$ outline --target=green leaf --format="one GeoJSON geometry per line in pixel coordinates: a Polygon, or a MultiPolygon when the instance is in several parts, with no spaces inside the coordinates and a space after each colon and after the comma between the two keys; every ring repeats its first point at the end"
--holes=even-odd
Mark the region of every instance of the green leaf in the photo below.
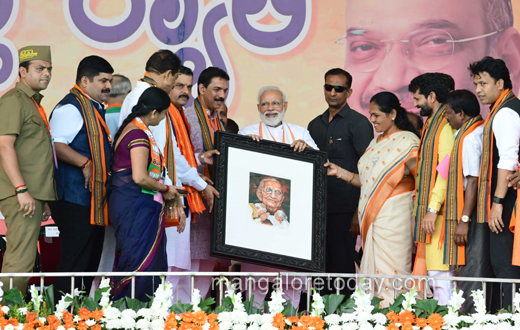
{"type": "Polygon", "coordinates": [[[48,308],[50,309],[50,313],[53,314],[55,311],[55,305],[54,288],[52,284],[49,287],[45,288],[44,293],[44,299],[48,308]]]}
{"type": "Polygon", "coordinates": [[[293,306],[290,300],[288,300],[284,305],[284,309],[282,313],[285,317],[290,317],[295,316],[299,313],[297,313],[297,308],[293,306]]]}
{"type": "Polygon", "coordinates": [[[126,299],[124,298],[122,298],[116,301],[113,301],[112,306],[112,307],[116,308],[122,312],[123,311],[126,309],[127,309],[126,303],[126,299]]]}
{"type": "Polygon", "coordinates": [[[93,311],[97,309],[101,309],[98,303],[93,299],[89,297],[87,297],[83,300],[82,305],[86,307],[90,310],[93,311]]]}
{"type": "Polygon", "coordinates": [[[18,288],[13,288],[4,292],[4,298],[7,303],[8,307],[13,307],[15,305],[23,306],[24,302],[21,294],[18,288]]]}
{"type": "Polygon", "coordinates": [[[193,306],[190,304],[183,304],[181,300],[179,299],[178,303],[174,305],[171,306],[170,310],[177,314],[180,314],[191,311],[193,306]]]}
{"type": "Polygon", "coordinates": [[[423,311],[425,315],[429,316],[430,315],[435,312],[436,309],[438,304],[437,300],[431,299],[422,299],[424,300],[420,300],[413,306],[416,311],[419,310],[423,311]]]}
{"type": "Polygon", "coordinates": [[[395,301],[394,302],[390,307],[390,310],[395,312],[398,314],[399,314],[402,308],[402,304],[405,300],[405,298],[403,294],[399,294],[395,301]]]}
{"type": "Polygon", "coordinates": [[[128,308],[133,310],[136,312],[142,308],[146,308],[148,303],[142,302],[136,299],[132,299],[128,297],[125,297],[127,306],[128,308]]]}
{"type": "Polygon", "coordinates": [[[339,310],[340,314],[345,313],[353,313],[356,306],[354,299],[351,297],[349,298],[348,298],[346,302],[341,305],[340,306],[338,312],[339,310]]]}
{"type": "Polygon", "coordinates": [[[199,307],[200,309],[208,314],[210,314],[211,310],[211,306],[215,304],[216,302],[214,298],[212,297],[210,297],[205,300],[200,302],[199,305],[199,307]]]}
{"type": "Polygon", "coordinates": [[[218,314],[219,314],[226,311],[226,308],[222,305],[221,305],[216,308],[215,309],[213,312],[213,313],[218,314]]]}
{"type": "Polygon", "coordinates": [[[373,297],[371,301],[371,304],[374,308],[372,312],[372,314],[374,314],[380,312],[380,302],[384,300],[383,298],[375,297],[373,297]]]}
{"type": "Polygon", "coordinates": [[[346,296],[342,295],[330,294],[331,295],[327,295],[323,296],[323,302],[325,306],[325,308],[326,314],[331,315],[329,314],[334,314],[341,303],[345,297],[346,296]]]}

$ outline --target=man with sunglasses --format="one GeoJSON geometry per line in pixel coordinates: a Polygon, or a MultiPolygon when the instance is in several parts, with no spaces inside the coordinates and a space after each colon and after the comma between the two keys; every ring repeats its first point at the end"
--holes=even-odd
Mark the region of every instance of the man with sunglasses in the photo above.
{"type": "MultiPolygon", "coordinates": [[[[430,1],[405,1],[354,0],[346,2],[345,18],[346,24],[344,34],[336,43],[345,53],[344,68],[356,77],[353,89],[360,92],[353,95],[349,103],[368,117],[370,97],[378,92],[383,90],[395,93],[407,110],[414,110],[411,93],[407,93],[407,85],[414,77],[426,72],[441,72],[451,75],[460,89],[474,90],[471,79],[466,70],[468,64],[491,54],[504,60],[509,68],[513,84],[517,86],[520,82],[520,59],[518,55],[520,51],[519,33],[513,26],[513,13],[511,0],[452,1],[448,0],[430,1]]],[[[481,114],[485,118],[489,112],[489,108],[481,105],[481,114]]]]}
{"type": "Polygon", "coordinates": [[[287,109],[288,104],[285,93],[276,86],[266,86],[261,88],[258,94],[258,110],[261,121],[252,125],[246,127],[239,131],[238,134],[250,136],[256,141],[263,139],[271,141],[286,143],[291,145],[295,151],[301,152],[306,148],[319,149],[307,130],[303,127],[287,123],[283,120],[287,109]]]}
{"type": "MultiPolygon", "coordinates": [[[[352,76],[343,69],[337,68],[328,71],[325,75],[324,95],[329,108],[309,123],[308,130],[319,149],[327,152],[329,160],[353,173],[358,173],[357,163],[374,137],[372,125],[367,118],[349,107],[347,100],[352,94],[352,76]]],[[[355,246],[356,238],[359,234],[359,226],[357,218],[357,207],[361,190],[336,177],[328,177],[326,247],[326,272],[337,273],[355,273],[355,266],[354,261],[356,257],[355,246]]],[[[336,292],[328,278],[322,293],[324,294],[336,292]]],[[[344,282],[340,280],[338,285],[342,293],[347,295],[351,294],[344,282]]]]}

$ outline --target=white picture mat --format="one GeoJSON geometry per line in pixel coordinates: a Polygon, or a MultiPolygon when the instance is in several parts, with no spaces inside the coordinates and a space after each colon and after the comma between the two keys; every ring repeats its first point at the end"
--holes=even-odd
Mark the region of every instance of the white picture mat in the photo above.
{"type": "Polygon", "coordinates": [[[313,179],[313,164],[306,162],[269,155],[257,152],[230,147],[228,151],[228,160],[226,214],[226,221],[225,244],[255,250],[308,260],[312,260],[313,179]],[[249,205],[249,185],[251,172],[291,180],[290,187],[290,226],[286,229],[280,229],[276,227],[261,225],[252,221],[251,216],[251,209],[249,205]]]}

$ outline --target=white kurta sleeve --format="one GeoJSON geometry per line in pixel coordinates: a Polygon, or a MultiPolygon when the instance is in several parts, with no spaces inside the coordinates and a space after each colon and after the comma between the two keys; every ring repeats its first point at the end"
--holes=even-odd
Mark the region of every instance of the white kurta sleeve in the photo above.
{"type": "Polygon", "coordinates": [[[520,139],[520,116],[512,109],[506,107],[501,109],[496,115],[493,121],[492,127],[499,153],[499,161],[497,167],[505,170],[514,171],[514,166],[518,164],[518,155],[520,139]]]}

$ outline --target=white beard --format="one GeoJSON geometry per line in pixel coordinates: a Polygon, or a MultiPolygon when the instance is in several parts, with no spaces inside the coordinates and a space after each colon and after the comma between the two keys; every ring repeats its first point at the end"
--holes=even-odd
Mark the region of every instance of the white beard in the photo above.
{"type": "Polygon", "coordinates": [[[285,109],[283,109],[282,112],[274,111],[267,111],[263,113],[259,111],[260,118],[263,123],[268,126],[275,127],[279,125],[283,120],[285,115],[285,109]],[[269,118],[265,115],[270,114],[274,114],[272,113],[277,114],[277,116],[272,118],[269,118]]]}

